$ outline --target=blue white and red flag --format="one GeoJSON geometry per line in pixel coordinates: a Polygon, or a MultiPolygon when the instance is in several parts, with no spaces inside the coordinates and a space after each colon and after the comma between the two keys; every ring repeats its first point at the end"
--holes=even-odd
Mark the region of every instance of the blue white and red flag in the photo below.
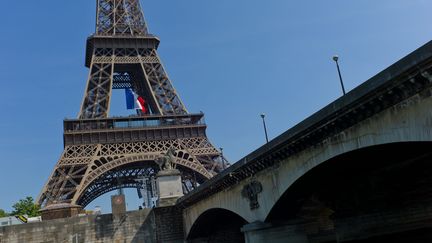
{"type": "Polygon", "coordinates": [[[144,98],[136,94],[132,89],[128,88],[125,89],[126,101],[127,109],[137,109],[141,110],[143,114],[146,114],[147,113],[146,102],[144,98]]]}

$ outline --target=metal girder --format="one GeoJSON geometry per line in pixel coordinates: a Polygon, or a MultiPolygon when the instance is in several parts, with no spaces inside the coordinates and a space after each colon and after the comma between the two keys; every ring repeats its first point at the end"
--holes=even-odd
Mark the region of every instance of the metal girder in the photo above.
{"type": "Polygon", "coordinates": [[[85,94],[84,97],[81,110],[79,117],[80,119],[93,118],[103,118],[107,117],[109,113],[109,109],[113,79],[114,65],[113,63],[92,63],[90,69],[90,73],[85,94]]]}
{"type": "MultiPolygon", "coordinates": [[[[82,197],[93,198],[91,189],[92,185],[101,184],[100,179],[114,171],[120,168],[127,168],[135,166],[138,162],[142,165],[141,169],[155,166],[154,161],[163,155],[168,149],[173,148],[176,150],[176,159],[175,163],[179,166],[185,180],[189,181],[191,185],[201,184],[205,180],[210,178],[224,169],[220,154],[213,146],[206,137],[194,137],[196,138],[145,141],[130,143],[99,144],[89,145],[76,145],[66,146],[62,155],[57,164],[55,169],[48,182],[44,188],[38,200],[41,205],[45,205],[58,202],[66,202],[80,205],[82,197]]],[[[122,184],[119,186],[128,186],[122,184]]],[[[115,190],[108,186],[110,189],[115,190]]]]}
{"type": "Polygon", "coordinates": [[[153,112],[157,114],[187,114],[187,111],[171,82],[165,70],[155,49],[141,48],[101,48],[95,47],[90,67],[90,73],[79,117],[80,119],[97,118],[106,118],[109,114],[110,99],[113,88],[133,88],[140,95],[147,98],[153,112]]]}
{"type": "Polygon", "coordinates": [[[157,170],[157,166],[153,165],[147,166],[130,166],[110,171],[101,176],[88,187],[86,191],[78,200],[78,204],[84,207],[89,203],[98,197],[110,191],[122,188],[140,188],[141,184],[135,179],[147,176],[154,176],[157,170]]]}
{"type": "Polygon", "coordinates": [[[144,18],[139,1],[140,0],[97,0],[97,17],[96,34],[99,35],[109,36],[124,35],[129,35],[133,36],[140,35],[147,35],[148,33],[147,27],[144,18]]]}
{"type": "Polygon", "coordinates": [[[158,103],[165,114],[186,114],[187,112],[183,104],[178,96],[167,75],[161,63],[143,63],[144,69],[148,80],[151,86],[153,93],[157,99],[158,103]]]}

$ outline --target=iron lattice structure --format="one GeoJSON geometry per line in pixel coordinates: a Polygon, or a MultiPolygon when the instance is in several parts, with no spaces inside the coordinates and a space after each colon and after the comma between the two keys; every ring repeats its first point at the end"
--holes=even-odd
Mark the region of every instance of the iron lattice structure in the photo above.
{"type": "Polygon", "coordinates": [[[171,148],[175,148],[176,161],[177,167],[181,172],[186,193],[224,169],[224,159],[208,140],[205,132],[206,126],[203,121],[203,114],[189,114],[173,86],[161,62],[157,52],[159,38],[149,34],[139,0],[97,0],[97,16],[96,33],[87,39],[86,64],[90,71],[78,119],[64,121],[64,150],[51,175],[38,198],[38,203],[45,207],[49,205],[67,203],[84,207],[93,200],[104,193],[121,188],[139,188],[136,178],[147,176],[158,171],[155,161],[171,148]],[[148,113],[130,117],[108,118],[112,89],[124,89],[129,88],[146,100],[148,113]]]}

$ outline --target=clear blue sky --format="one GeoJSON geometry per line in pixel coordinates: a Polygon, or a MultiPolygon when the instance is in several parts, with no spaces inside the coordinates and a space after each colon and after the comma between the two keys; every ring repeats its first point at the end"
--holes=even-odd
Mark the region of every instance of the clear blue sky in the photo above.
{"type": "MultiPolygon", "coordinates": [[[[223,148],[228,159],[234,162],[263,144],[264,140],[260,112],[266,112],[270,138],[273,138],[339,97],[341,93],[336,70],[331,56],[336,53],[340,55],[340,61],[346,88],[350,90],[412,51],[432,39],[432,2],[428,0],[357,0],[300,1],[284,0],[262,1],[257,0],[181,1],[154,1],[146,0],[142,2],[150,31],[162,38],[159,52],[170,76],[182,99],[191,112],[205,111],[209,137],[215,146],[223,148]]],[[[62,133],[62,119],[75,118],[79,109],[88,73],[84,65],[85,39],[94,31],[95,17],[95,0],[57,1],[51,0],[27,1],[3,1],[0,28],[0,102],[1,106],[0,135],[0,207],[10,211],[12,203],[28,195],[37,197],[63,150],[62,133]]],[[[116,94],[112,115],[124,113],[124,98],[116,94]]],[[[108,205],[107,196],[92,204],[108,205]]],[[[137,204],[131,203],[130,208],[136,208],[137,204]]]]}

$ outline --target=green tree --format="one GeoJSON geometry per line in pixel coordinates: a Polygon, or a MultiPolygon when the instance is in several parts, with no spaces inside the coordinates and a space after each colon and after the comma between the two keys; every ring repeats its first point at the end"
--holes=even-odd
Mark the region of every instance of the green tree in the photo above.
{"type": "Polygon", "coordinates": [[[9,216],[8,215],[3,209],[0,209],[0,218],[5,217],[9,216]]]}
{"type": "Polygon", "coordinates": [[[18,215],[28,215],[28,217],[33,217],[40,216],[40,211],[39,213],[40,207],[40,206],[34,203],[34,201],[32,197],[25,197],[27,198],[23,199],[20,200],[12,206],[14,209],[11,213],[11,215],[17,216],[18,215]]]}

